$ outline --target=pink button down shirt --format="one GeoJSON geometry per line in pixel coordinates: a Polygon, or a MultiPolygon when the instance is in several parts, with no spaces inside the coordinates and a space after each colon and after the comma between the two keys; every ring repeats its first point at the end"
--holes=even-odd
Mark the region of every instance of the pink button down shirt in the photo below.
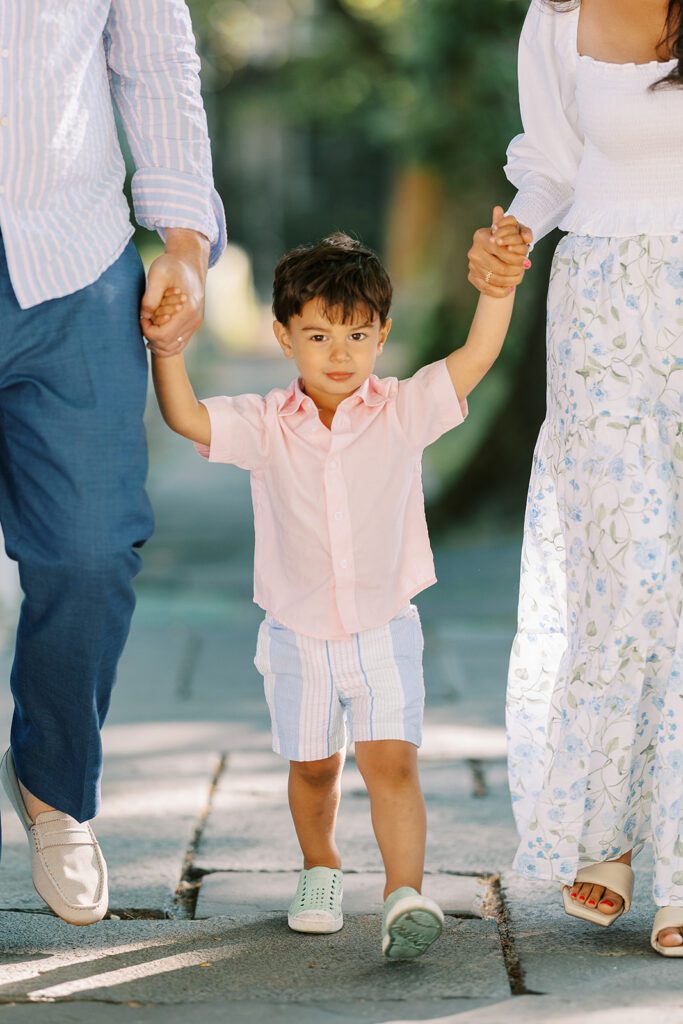
{"type": "Polygon", "coordinates": [[[422,451],[444,433],[464,422],[468,405],[458,400],[444,359],[424,367],[408,380],[370,376],[361,387],[338,406],[330,430],[321,422],[316,406],[295,381],[286,389],[275,388],[264,397],[252,394],[205,399],[211,423],[211,446],[195,446],[208,461],[233,464],[250,471],[255,523],[254,602],[296,632],[329,640],[386,624],[414,595],[436,582],[424,508],[421,474],[422,451]]]}

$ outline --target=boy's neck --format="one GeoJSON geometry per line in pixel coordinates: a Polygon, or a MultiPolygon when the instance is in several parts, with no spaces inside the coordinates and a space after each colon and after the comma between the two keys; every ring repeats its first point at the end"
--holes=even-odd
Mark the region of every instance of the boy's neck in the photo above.
{"type": "Polygon", "coordinates": [[[304,394],[311,398],[319,412],[321,420],[326,426],[330,426],[339,405],[347,398],[358,391],[364,381],[352,390],[345,394],[333,395],[320,392],[316,389],[307,384],[303,378],[299,378],[299,385],[304,394]]]}

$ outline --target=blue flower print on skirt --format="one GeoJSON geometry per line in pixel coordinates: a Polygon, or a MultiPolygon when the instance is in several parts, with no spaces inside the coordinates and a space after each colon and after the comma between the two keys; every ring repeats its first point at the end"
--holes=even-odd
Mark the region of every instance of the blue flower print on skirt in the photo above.
{"type": "Polygon", "coordinates": [[[580,865],[616,857],[653,839],[655,860],[654,898],[658,905],[683,905],[683,304],[683,233],[665,237],[599,238],[569,235],[560,242],[554,258],[548,301],[548,409],[535,452],[527,506],[518,625],[510,666],[507,709],[510,785],[521,842],[514,866],[527,877],[572,882],[580,865]]]}

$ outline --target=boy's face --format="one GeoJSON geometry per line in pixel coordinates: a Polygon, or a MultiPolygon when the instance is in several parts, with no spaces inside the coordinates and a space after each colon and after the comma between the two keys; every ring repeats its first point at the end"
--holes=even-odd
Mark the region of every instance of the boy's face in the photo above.
{"type": "Polygon", "coordinates": [[[359,309],[346,322],[332,323],[319,299],[312,299],[304,305],[299,315],[293,316],[286,326],[275,320],[274,331],[285,356],[295,361],[307,392],[314,401],[335,407],[339,402],[359,388],[373,371],[377,357],[381,352],[391,328],[391,319],[381,325],[378,315],[369,320],[367,310],[359,309]]]}

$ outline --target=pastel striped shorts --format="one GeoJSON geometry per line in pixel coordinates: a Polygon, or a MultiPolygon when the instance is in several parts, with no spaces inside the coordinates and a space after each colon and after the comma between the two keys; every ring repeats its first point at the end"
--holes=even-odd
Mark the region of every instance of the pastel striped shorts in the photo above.
{"type": "Polygon", "coordinates": [[[323,760],[344,748],[348,741],[405,740],[419,746],[421,742],[424,696],[424,685],[422,664],[423,638],[418,611],[414,605],[408,605],[386,625],[354,634],[348,638],[325,640],[295,633],[267,614],[259,629],[255,665],[263,676],[272,725],[273,750],[291,761],[323,760]]]}

